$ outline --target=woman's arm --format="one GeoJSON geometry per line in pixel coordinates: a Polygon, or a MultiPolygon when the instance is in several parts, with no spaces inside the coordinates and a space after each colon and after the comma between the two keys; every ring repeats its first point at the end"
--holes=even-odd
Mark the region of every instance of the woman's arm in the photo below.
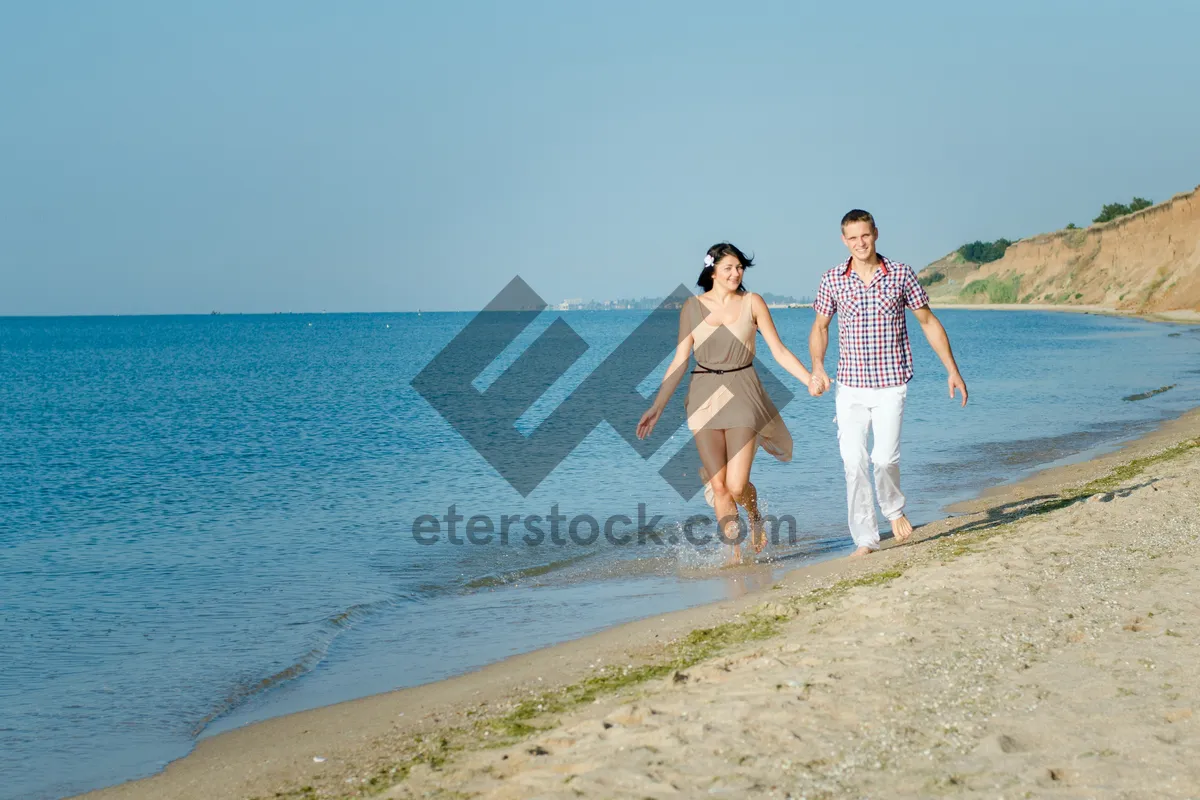
{"type": "Polygon", "coordinates": [[[686,372],[693,345],[693,332],[687,321],[688,315],[688,307],[686,302],[680,313],[678,344],[673,358],[665,373],[659,389],[652,404],[639,421],[636,432],[639,439],[643,439],[649,436],[671,397],[674,393],[686,372]]]}
{"type": "Polygon", "coordinates": [[[766,304],[762,297],[756,294],[751,294],[749,299],[752,303],[751,309],[756,323],[770,349],[772,355],[778,364],[808,387],[811,379],[811,373],[783,343],[778,334],[766,304]]]}

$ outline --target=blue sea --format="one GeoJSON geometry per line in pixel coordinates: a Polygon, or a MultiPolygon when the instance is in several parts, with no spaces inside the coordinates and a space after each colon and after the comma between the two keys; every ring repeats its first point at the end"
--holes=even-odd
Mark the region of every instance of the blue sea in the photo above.
{"type": "MultiPolygon", "coordinates": [[[[796,397],[781,410],[795,440],[794,460],[784,465],[760,450],[752,475],[769,513],[796,519],[797,541],[780,543],[765,566],[724,570],[718,545],[695,546],[679,538],[683,520],[708,510],[701,495],[685,501],[658,472],[689,440],[683,428],[651,458],[643,458],[607,423],[600,424],[527,496],[522,496],[411,387],[412,379],[474,316],[467,313],[384,314],[0,319],[0,798],[58,798],[152,773],[191,750],[198,738],[271,716],[435,680],[621,622],[753,591],[795,566],[850,551],[831,395],[814,400],[760,348],[760,356],[796,397]],[[423,516],[443,518],[451,507],[463,518],[562,514],[564,535],[574,518],[644,517],[653,533],[640,544],[524,542],[522,526],[503,543],[416,542],[413,523],[423,516]]],[[[1200,403],[1200,328],[1078,314],[939,311],[972,394],[967,409],[948,399],[944,371],[910,317],[917,366],[905,416],[903,481],[914,523],[940,518],[947,504],[1043,467],[1109,449],[1200,403]],[[1166,386],[1174,388],[1139,401],[1123,399],[1166,386]]],[[[587,342],[587,351],[536,397],[516,427],[528,435],[638,326],[647,312],[545,312],[474,381],[485,389],[557,318],[587,342]]],[[[775,310],[780,335],[806,361],[811,309],[775,310]]],[[[658,381],[658,371],[640,387],[648,395],[658,381]]]]}

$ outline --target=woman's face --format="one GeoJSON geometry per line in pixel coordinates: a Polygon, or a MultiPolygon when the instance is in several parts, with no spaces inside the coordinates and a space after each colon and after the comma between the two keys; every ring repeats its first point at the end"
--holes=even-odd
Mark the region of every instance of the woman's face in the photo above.
{"type": "Polygon", "coordinates": [[[737,257],[731,254],[723,257],[714,264],[714,288],[718,285],[725,287],[727,291],[735,292],[741,284],[744,272],[744,268],[737,257]]]}

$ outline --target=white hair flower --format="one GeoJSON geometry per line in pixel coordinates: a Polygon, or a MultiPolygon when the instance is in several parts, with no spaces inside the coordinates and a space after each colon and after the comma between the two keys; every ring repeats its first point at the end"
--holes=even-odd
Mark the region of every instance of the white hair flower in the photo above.
{"type": "Polygon", "coordinates": [[[706,267],[713,267],[715,263],[713,256],[709,254],[705,256],[704,263],[706,267]]]}

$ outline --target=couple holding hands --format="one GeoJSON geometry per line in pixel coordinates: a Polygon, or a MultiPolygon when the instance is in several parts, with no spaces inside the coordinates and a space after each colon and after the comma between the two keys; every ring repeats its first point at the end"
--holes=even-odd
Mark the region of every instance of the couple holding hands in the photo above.
{"type": "Polygon", "coordinates": [[[695,355],[696,364],[685,401],[688,423],[701,458],[706,496],[722,525],[724,540],[731,545],[730,563],[741,563],[738,506],[746,509],[755,553],[766,545],[755,489],[749,478],[758,445],[782,461],[791,460],[792,438],[759,380],[753,365],[756,331],[761,333],[777,363],[819,397],[833,385],[823,366],[833,315],[838,314],[839,355],[836,376],[836,419],[847,488],[848,524],[858,557],[879,549],[880,537],[875,500],[899,542],[912,535],[899,480],[900,434],[908,382],[914,375],[904,309],[912,309],[928,341],[947,370],[950,398],[958,392],[965,407],[968,389],[957,367],[946,331],[930,309],[928,297],[910,266],[881,257],[876,250],[878,230],[871,214],[855,208],[843,217],[840,230],[850,258],[823,274],[814,304],[816,318],[808,341],[814,369],[810,372],[781,341],[763,297],[746,291],[741,281],[752,260],[731,243],[720,243],[709,248],[698,282],[705,292],[688,299],[681,310],[678,347],[652,405],[636,427],[639,438],[648,437],[695,355]],[[867,467],[873,465],[875,498],[867,467]],[[868,454],[868,432],[873,430],[874,442],[868,454]]]}

